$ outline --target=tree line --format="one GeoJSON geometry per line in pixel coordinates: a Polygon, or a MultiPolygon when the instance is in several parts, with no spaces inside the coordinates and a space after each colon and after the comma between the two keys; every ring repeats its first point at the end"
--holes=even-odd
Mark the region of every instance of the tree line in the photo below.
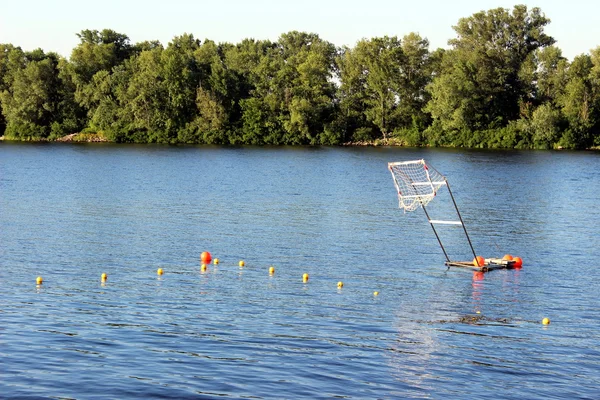
{"type": "Polygon", "coordinates": [[[158,40],[132,44],[126,35],[110,30],[85,30],[77,34],[80,40],[68,59],[40,49],[28,52],[10,44],[0,44],[0,135],[13,140],[54,140],[71,133],[92,134],[113,142],[281,145],[338,144],[362,142],[422,146],[442,146],[499,148],[589,148],[600,145],[600,46],[569,61],[563,56],[554,39],[543,32],[549,21],[540,9],[517,5],[512,10],[501,8],[483,11],[458,21],[448,49],[429,50],[428,40],[413,32],[401,38],[385,36],[357,41],[354,47],[338,47],[314,34],[294,31],[282,34],[277,41],[246,39],[236,44],[201,41],[188,34],[175,37],[165,48],[158,40]]]}

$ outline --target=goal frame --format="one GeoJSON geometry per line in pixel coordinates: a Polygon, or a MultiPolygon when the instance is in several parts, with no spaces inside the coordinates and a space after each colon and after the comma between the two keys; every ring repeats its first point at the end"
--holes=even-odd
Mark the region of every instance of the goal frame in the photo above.
{"type": "Polygon", "coordinates": [[[391,172],[398,196],[400,207],[406,209],[403,205],[402,198],[417,198],[419,205],[423,210],[444,255],[446,259],[446,264],[448,267],[459,264],[464,264],[464,262],[456,261],[451,260],[442,242],[435,225],[450,225],[461,226],[465,235],[470,249],[474,257],[477,257],[471,240],[451,189],[446,177],[430,165],[426,163],[424,159],[419,160],[398,162],[392,162],[388,163],[388,168],[391,172]],[[452,201],[458,220],[432,220],[426,206],[436,194],[442,186],[446,187],[452,201]],[[400,177],[396,176],[394,167],[404,166],[413,164],[422,164],[427,178],[427,182],[414,182],[407,173],[400,177]],[[430,185],[432,193],[425,196],[417,194],[415,195],[402,195],[400,185],[397,179],[403,179],[405,185],[412,186],[415,193],[420,193],[416,186],[430,185]],[[443,179],[440,181],[431,181],[430,169],[443,179]],[[424,196],[428,198],[427,202],[423,201],[424,196]]]}

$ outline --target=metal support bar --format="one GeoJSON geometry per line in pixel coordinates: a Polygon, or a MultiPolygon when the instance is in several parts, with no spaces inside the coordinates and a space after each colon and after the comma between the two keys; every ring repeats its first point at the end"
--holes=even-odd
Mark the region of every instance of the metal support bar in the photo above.
{"type": "MultiPolygon", "coordinates": [[[[447,253],[436,230],[433,224],[431,222],[430,225],[432,228],[440,246],[446,258],[447,262],[451,262],[447,253]]],[[[425,213],[428,220],[429,222],[430,220],[430,218],[428,213],[424,204],[421,204],[422,207],[425,213]]]]}
{"type": "Polygon", "coordinates": [[[468,242],[473,254],[474,258],[478,257],[477,256],[469,236],[465,225],[456,203],[448,182],[446,180],[446,186],[453,202],[456,211],[459,218],[465,234],[467,238],[468,242]]]}
{"type": "Polygon", "coordinates": [[[432,224],[437,224],[456,225],[462,225],[462,222],[460,221],[454,221],[436,220],[429,220],[429,223],[432,224]]]}

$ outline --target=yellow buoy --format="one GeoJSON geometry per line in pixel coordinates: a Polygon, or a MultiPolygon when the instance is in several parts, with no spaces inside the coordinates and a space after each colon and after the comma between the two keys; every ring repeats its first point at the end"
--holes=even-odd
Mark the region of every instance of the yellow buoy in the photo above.
{"type": "Polygon", "coordinates": [[[544,325],[549,325],[550,323],[550,322],[549,318],[543,318],[542,323],[544,325]]]}
{"type": "Polygon", "coordinates": [[[207,268],[206,264],[202,264],[201,267],[201,271],[205,272],[207,269],[207,268]]]}
{"type": "Polygon", "coordinates": [[[219,259],[217,258],[214,259],[214,264],[217,265],[219,264],[219,259]]]}
{"type": "Polygon", "coordinates": [[[244,267],[245,266],[245,262],[242,260],[239,261],[239,266],[242,267],[244,267]]]}
{"type": "Polygon", "coordinates": [[[106,273],[102,273],[101,275],[101,279],[102,281],[106,281],[107,279],[107,275],[106,273]]]}
{"type": "Polygon", "coordinates": [[[376,290],[373,294],[374,296],[378,296],[379,294],[378,290],[377,292],[376,290]]]}
{"type": "Polygon", "coordinates": [[[275,273],[275,269],[272,265],[269,269],[269,274],[273,275],[275,273]]]}
{"type": "Polygon", "coordinates": [[[339,288],[342,288],[344,285],[342,281],[340,281],[337,283],[337,287],[339,288]]]}
{"type": "Polygon", "coordinates": [[[41,285],[43,282],[43,278],[40,276],[39,275],[36,279],[36,284],[41,285]]]}
{"type": "Polygon", "coordinates": [[[164,272],[162,268],[158,268],[157,271],[157,275],[159,275],[159,276],[163,275],[164,272]]]}
{"type": "Polygon", "coordinates": [[[309,277],[308,273],[304,273],[302,277],[303,282],[307,282],[309,278],[309,277]]]}
{"type": "Polygon", "coordinates": [[[478,310],[477,312],[476,310],[476,314],[480,314],[482,312],[478,310]]]}

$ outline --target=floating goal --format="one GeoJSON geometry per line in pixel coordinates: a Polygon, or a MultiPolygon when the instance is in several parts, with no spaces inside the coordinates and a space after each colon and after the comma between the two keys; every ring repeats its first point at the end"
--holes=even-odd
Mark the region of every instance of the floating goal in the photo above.
{"type": "Polygon", "coordinates": [[[406,213],[422,208],[444,254],[447,266],[467,267],[484,271],[500,268],[510,268],[514,265],[514,261],[494,258],[486,259],[477,256],[448,182],[444,175],[443,175],[422,159],[418,160],[388,163],[388,167],[392,175],[395,187],[397,191],[399,206],[406,213]],[[436,229],[435,225],[446,225],[462,227],[466,239],[474,258],[474,262],[451,260],[436,229]],[[455,219],[440,220],[431,218],[426,207],[436,196],[438,192],[442,187],[446,188],[450,196],[456,214],[455,219]]]}

